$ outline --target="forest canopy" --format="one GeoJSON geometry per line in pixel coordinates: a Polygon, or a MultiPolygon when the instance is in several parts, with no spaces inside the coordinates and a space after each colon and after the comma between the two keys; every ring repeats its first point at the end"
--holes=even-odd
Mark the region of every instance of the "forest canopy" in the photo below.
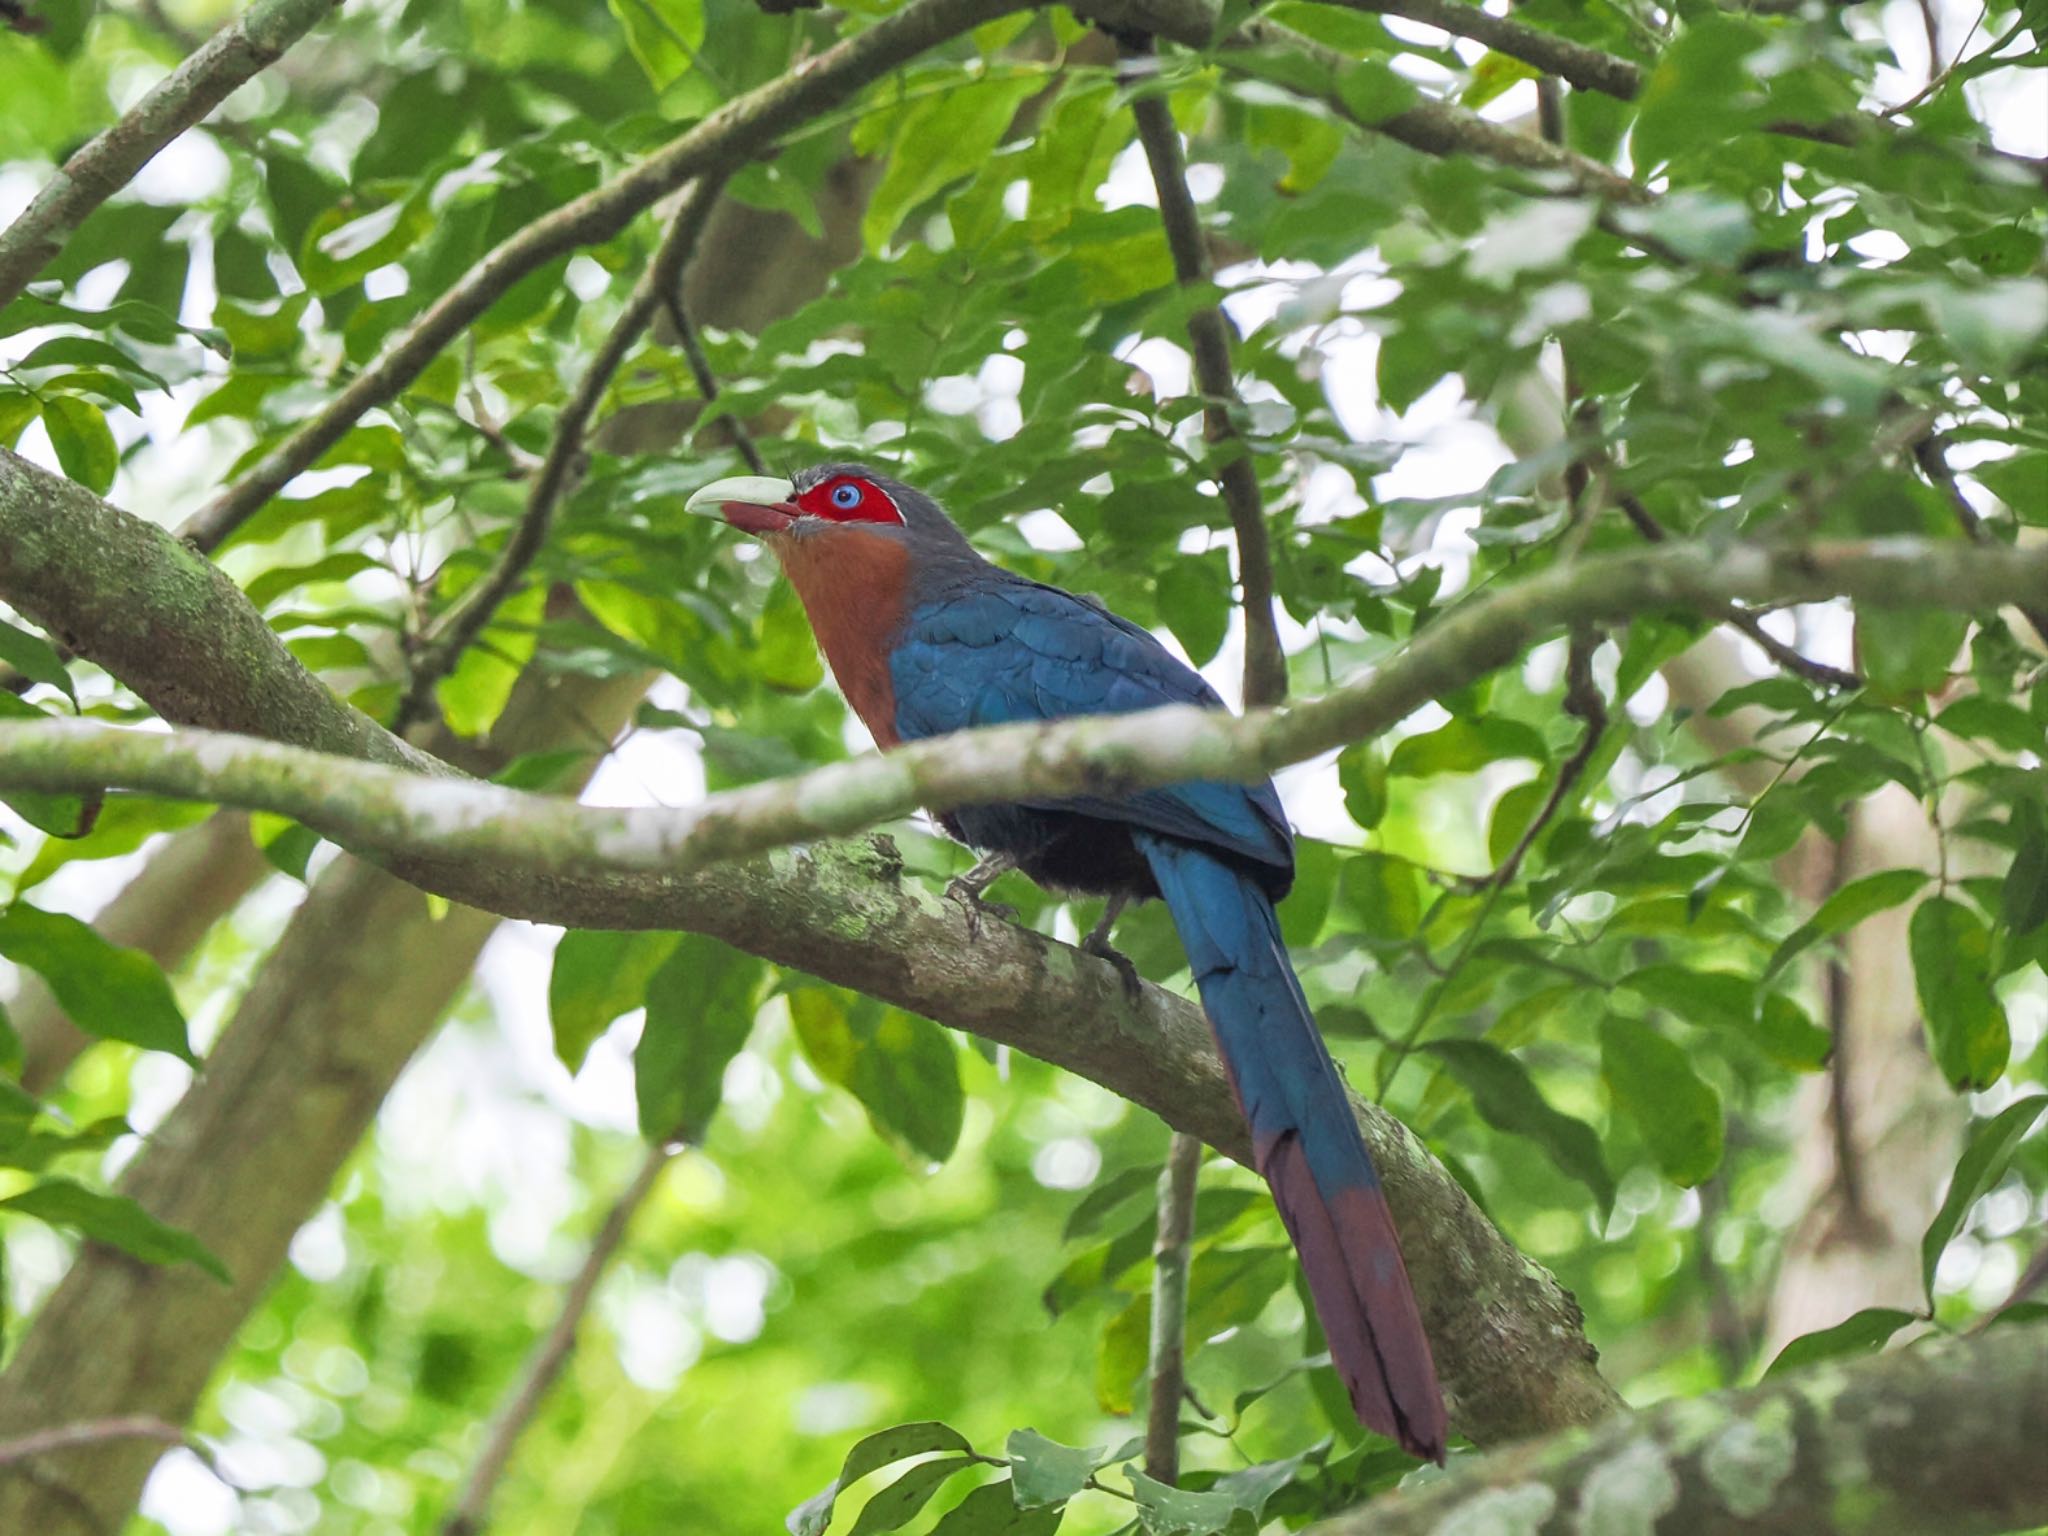
{"type": "Polygon", "coordinates": [[[0,0],[0,1532],[337,1533],[1250,1533],[1260,1531],[2020,1531],[2048,1524],[2048,764],[2048,10],[1960,0],[1272,0],[353,0],[0,0]],[[1298,838],[1280,929],[1383,1175],[1451,1411],[1450,1466],[1428,1469],[1352,1416],[1162,906],[1125,911],[1113,938],[1142,981],[1076,946],[1103,908],[1006,875],[986,916],[945,894],[972,860],[933,815],[974,801],[1273,773],[1298,838]],[[876,756],[772,558],[683,504],[712,481],[858,460],[934,496],[993,562],[1094,599],[1158,637],[1244,712],[1012,726],[876,756]]]}

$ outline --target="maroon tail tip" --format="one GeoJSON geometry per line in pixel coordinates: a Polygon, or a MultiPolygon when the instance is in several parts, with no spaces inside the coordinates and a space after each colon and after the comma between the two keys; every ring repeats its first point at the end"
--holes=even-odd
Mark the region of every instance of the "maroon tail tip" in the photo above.
{"type": "Polygon", "coordinates": [[[1390,1209],[1378,1185],[1348,1185],[1326,1195],[1314,1180],[1298,1137],[1290,1133],[1261,1149],[1260,1163],[1300,1257],[1333,1359],[1361,1422],[1419,1457],[1443,1464],[1448,1436],[1447,1416],[1426,1334],[1403,1261],[1390,1209]]]}

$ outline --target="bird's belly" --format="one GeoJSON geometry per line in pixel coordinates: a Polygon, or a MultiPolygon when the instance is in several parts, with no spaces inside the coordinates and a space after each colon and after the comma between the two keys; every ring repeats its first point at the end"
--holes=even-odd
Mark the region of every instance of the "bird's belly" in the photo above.
{"type": "Polygon", "coordinates": [[[1016,859],[1019,869],[1050,890],[1096,895],[1121,895],[1142,899],[1159,895],[1150,869],[1124,825],[1077,813],[1007,804],[961,807],[938,818],[949,834],[979,851],[1007,853],[1016,859]]]}

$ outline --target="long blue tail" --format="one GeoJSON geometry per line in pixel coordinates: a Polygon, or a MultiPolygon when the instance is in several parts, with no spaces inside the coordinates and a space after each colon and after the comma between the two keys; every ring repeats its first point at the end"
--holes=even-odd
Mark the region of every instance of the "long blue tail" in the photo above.
{"type": "Polygon", "coordinates": [[[1362,1422],[1420,1456],[1442,1462],[1448,1425],[1440,1389],[1391,1216],[1339,1075],[1328,1054],[1287,955],[1272,902],[1255,881],[1196,845],[1141,831],[1135,833],[1177,926],[1217,1042],[1251,1132],[1256,1170],[1266,1179],[1300,1257],[1333,1358],[1362,1422]]]}

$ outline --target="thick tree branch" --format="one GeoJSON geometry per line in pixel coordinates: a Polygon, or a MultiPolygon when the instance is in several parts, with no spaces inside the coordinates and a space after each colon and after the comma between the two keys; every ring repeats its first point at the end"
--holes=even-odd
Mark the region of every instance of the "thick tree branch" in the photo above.
{"type": "Polygon", "coordinates": [[[507,598],[515,592],[546,543],[558,507],[581,477],[586,432],[617,370],[679,280],[716,203],[726,177],[722,171],[701,175],[679,205],[654,259],[635,286],[625,306],[559,414],[549,448],[533,480],[522,517],[494,565],[450,607],[414,659],[410,679],[392,728],[397,734],[433,712],[433,690],[455,667],[507,598]]]}
{"type": "MultiPolygon", "coordinates": [[[[56,792],[106,787],[217,801],[301,818],[355,851],[382,856],[396,868],[422,854],[469,865],[460,889],[440,893],[506,914],[583,926],[641,926],[617,921],[637,885],[794,842],[851,833],[899,815],[995,800],[1125,791],[1192,778],[1241,782],[1391,728],[1427,701],[1475,682],[1560,625],[1617,619],[1673,607],[1711,608],[1735,593],[1789,601],[1848,595],[1870,606],[1990,607],[2048,584],[2048,553],[1904,539],[1781,550],[1684,546],[1580,561],[1480,598],[1440,619],[1380,671],[1307,702],[1239,717],[1191,706],[981,729],[714,795],[692,807],[644,809],[590,808],[489,784],[398,769],[358,748],[315,750],[199,731],[166,736],[77,720],[0,723],[0,786],[56,792]],[[598,882],[609,887],[537,902],[545,881],[598,882]]],[[[48,626],[30,591],[9,589],[0,577],[0,595],[48,626]]],[[[5,507],[0,507],[0,552],[6,549],[5,507]]]]}
{"type": "MultiPolygon", "coordinates": [[[[900,880],[888,853],[860,843],[723,865],[691,878],[517,880],[520,899],[536,910],[577,900],[583,927],[650,926],[695,931],[1042,1058],[1091,1079],[1243,1162],[1251,1156],[1242,1121],[1198,1006],[1151,986],[1130,997],[1116,967],[1009,924],[985,924],[971,941],[960,906],[900,880]]],[[[359,756],[390,763],[412,753],[306,676],[275,636],[232,649],[246,673],[236,684],[225,664],[195,659],[243,622],[226,608],[247,603],[226,581],[195,587],[192,568],[208,569],[172,538],[11,455],[0,454],[0,581],[81,605],[70,630],[83,655],[108,666],[175,722],[223,725],[303,745],[350,741],[359,756]],[[165,682],[191,666],[225,694],[213,699],[165,682]],[[284,711],[272,721],[254,701],[279,699],[284,711]],[[136,625],[156,637],[153,647],[134,642],[136,625]],[[325,702],[310,708],[299,679],[325,702]],[[67,531],[68,539],[37,535],[44,526],[67,531]]],[[[1482,1442],[1597,1420],[1619,1403],[1598,1372],[1572,1299],[1501,1237],[1453,1178],[1391,1116],[1359,1104],[1362,1129],[1408,1243],[1409,1267],[1461,1431],[1482,1442]]],[[[476,865],[415,855],[392,867],[431,890],[480,885],[476,865]]],[[[240,1232],[169,1209],[158,1213],[194,1230],[235,1268],[240,1232]]],[[[376,925],[362,913],[338,913],[335,926],[306,934],[310,952],[376,925]]],[[[79,1329],[57,1329],[35,1357],[50,1366],[75,1358],[79,1329]]],[[[312,1053],[346,1051],[350,1032],[315,1018],[312,1053]]],[[[133,1302],[119,1294],[90,1312],[93,1327],[121,1322],[133,1302]]]]}
{"type": "Polygon", "coordinates": [[[92,211],[127,184],[166,144],[199,122],[233,91],[271,63],[334,9],[340,0],[257,0],[235,21],[215,34],[122,118],[71,156],[8,229],[0,232],[0,309],[13,301],[92,211]]]}
{"type": "Polygon", "coordinates": [[[999,16],[1028,7],[1032,0],[912,0],[909,5],[754,90],[737,97],[622,175],[562,205],[495,247],[448,289],[312,418],[191,518],[180,532],[197,547],[210,552],[299,473],[312,466],[366,412],[393,399],[422,372],[452,339],[525,275],[583,245],[600,243],[617,235],[642,211],[695,176],[731,171],[772,143],[778,135],[838,105],[862,87],[921,54],[999,16]]]}
{"type": "Polygon", "coordinates": [[[1682,1536],[1965,1536],[2034,1528],[2048,1517],[2048,1325],[2007,1326],[1971,1339],[1930,1342],[1879,1356],[1832,1362],[1743,1391],[1673,1400],[1643,1413],[1473,1459],[1422,1490],[1385,1497],[1316,1528],[1317,1536],[1420,1536],[1457,1531],[1509,1531],[1525,1536],[1605,1531],[1682,1536]]]}
{"type": "MultiPolygon", "coordinates": [[[[1216,475],[1236,538],[1246,633],[1243,699],[1247,707],[1275,705],[1287,696],[1287,664],[1275,624],[1273,571],[1258,477],[1251,450],[1237,424],[1244,408],[1232,368],[1229,325],[1218,303],[1198,305],[1187,317],[1195,383],[1203,399],[1204,437],[1219,464],[1216,475]]],[[[1183,289],[1209,286],[1213,276],[1204,233],[1187,181],[1179,135],[1164,95],[1156,92],[1138,94],[1130,104],[1157,194],[1161,218],[1179,284],[1183,289]]],[[[1121,75],[1132,80],[1157,70],[1152,50],[1125,44],[1121,75]]]]}

